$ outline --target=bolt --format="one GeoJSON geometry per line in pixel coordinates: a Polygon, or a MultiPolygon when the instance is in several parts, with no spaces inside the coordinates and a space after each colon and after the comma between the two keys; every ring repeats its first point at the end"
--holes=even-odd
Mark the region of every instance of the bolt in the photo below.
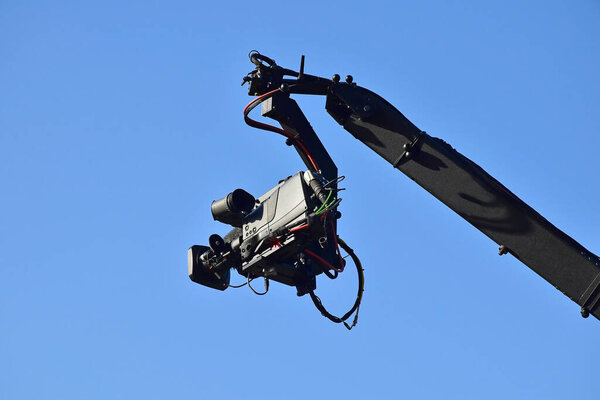
{"type": "Polygon", "coordinates": [[[339,83],[340,79],[340,75],[338,74],[334,74],[332,78],[332,81],[335,83],[339,83]]]}
{"type": "Polygon", "coordinates": [[[589,316],[589,310],[587,308],[583,307],[581,309],[581,314],[583,318],[588,318],[589,316]]]}
{"type": "Polygon", "coordinates": [[[353,78],[352,75],[347,75],[345,78],[346,83],[350,84],[351,83],[353,82],[353,78]]]}
{"type": "Polygon", "coordinates": [[[509,252],[508,248],[504,245],[502,245],[499,247],[499,251],[498,253],[500,256],[508,253],[509,252]]]}

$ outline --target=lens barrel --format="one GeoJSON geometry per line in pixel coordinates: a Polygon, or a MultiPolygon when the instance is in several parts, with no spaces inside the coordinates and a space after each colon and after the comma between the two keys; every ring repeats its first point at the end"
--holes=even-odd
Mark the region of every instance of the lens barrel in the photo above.
{"type": "Polygon", "coordinates": [[[254,208],[255,202],[255,197],[242,189],[237,189],[220,199],[213,201],[211,205],[211,210],[214,220],[237,227],[241,227],[243,218],[247,214],[254,208]]]}

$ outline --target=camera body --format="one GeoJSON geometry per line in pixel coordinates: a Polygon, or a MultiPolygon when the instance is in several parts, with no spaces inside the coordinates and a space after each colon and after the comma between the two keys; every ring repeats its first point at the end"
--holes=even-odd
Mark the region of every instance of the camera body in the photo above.
{"type": "Polygon", "coordinates": [[[307,257],[304,251],[309,250],[331,265],[336,265],[338,261],[334,240],[336,219],[340,216],[335,206],[322,211],[324,207],[328,183],[319,175],[310,171],[302,171],[283,180],[257,199],[241,189],[237,189],[223,198],[212,203],[211,208],[214,219],[235,227],[223,238],[215,234],[209,238],[209,247],[194,245],[188,251],[188,275],[193,282],[224,291],[229,286],[231,269],[235,269],[249,280],[262,277],[296,287],[299,297],[317,288],[315,277],[324,270],[323,263],[316,262],[312,257],[307,257]]]}

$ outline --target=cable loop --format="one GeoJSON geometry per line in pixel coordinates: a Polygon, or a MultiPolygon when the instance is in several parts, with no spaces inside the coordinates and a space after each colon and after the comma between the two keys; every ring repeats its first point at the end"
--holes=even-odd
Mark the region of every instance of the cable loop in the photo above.
{"type": "Polygon", "coordinates": [[[364,290],[364,270],[360,261],[354,252],[339,236],[337,239],[340,245],[354,261],[357,270],[358,278],[358,288],[357,297],[354,304],[350,310],[341,317],[334,316],[325,309],[320,298],[313,291],[309,292],[311,299],[316,307],[321,313],[324,316],[335,323],[344,323],[344,326],[349,330],[356,326],[358,321],[358,316],[364,290]],[[352,324],[347,324],[345,321],[356,311],[352,324]]]}
{"type": "Polygon", "coordinates": [[[251,50],[248,55],[251,62],[257,66],[258,67],[264,66],[268,66],[271,67],[276,66],[276,62],[272,59],[268,57],[263,55],[256,50],[251,50]],[[261,62],[264,62],[268,65],[266,65],[261,62]]]}
{"type": "Polygon", "coordinates": [[[269,279],[265,277],[264,276],[264,281],[265,291],[263,292],[259,292],[255,290],[252,286],[250,282],[253,280],[249,276],[248,279],[247,283],[249,287],[256,295],[260,295],[261,296],[267,294],[269,290],[269,279]]]}
{"type": "Polygon", "coordinates": [[[334,190],[338,191],[345,190],[345,188],[341,188],[335,189],[331,188],[329,185],[335,184],[336,185],[338,184],[345,179],[345,176],[343,175],[328,181],[322,187],[326,190],[334,190]]]}
{"type": "MultiPolygon", "coordinates": [[[[319,172],[319,169],[316,162],[302,141],[293,134],[283,129],[270,125],[251,119],[248,115],[255,107],[282,90],[278,88],[257,97],[248,103],[244,109],[243,114],[245,123],[252,127],[277,133],[292,141],[297,147],[307,158],[315,171],[319,172]]],[[[291,88],[294,85],[290,85],[291,88]]]]}

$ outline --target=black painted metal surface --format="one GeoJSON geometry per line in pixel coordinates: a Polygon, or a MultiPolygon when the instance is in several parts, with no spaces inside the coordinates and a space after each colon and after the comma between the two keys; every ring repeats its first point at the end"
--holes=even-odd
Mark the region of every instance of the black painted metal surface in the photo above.
{"type": "Polygon", "coordinates": [[[443,140],[432,137],[421,131],[389,103],[376,94],[353,84],[335,83],[330,87],[326,107],[331,116],[354,136],[453,210],[499,245],[501,254],[510,253],[582,307],[582,315],[592,314],[600,320],[600,259],[553,225],[476,164],[455,150],[443,140]]]}

